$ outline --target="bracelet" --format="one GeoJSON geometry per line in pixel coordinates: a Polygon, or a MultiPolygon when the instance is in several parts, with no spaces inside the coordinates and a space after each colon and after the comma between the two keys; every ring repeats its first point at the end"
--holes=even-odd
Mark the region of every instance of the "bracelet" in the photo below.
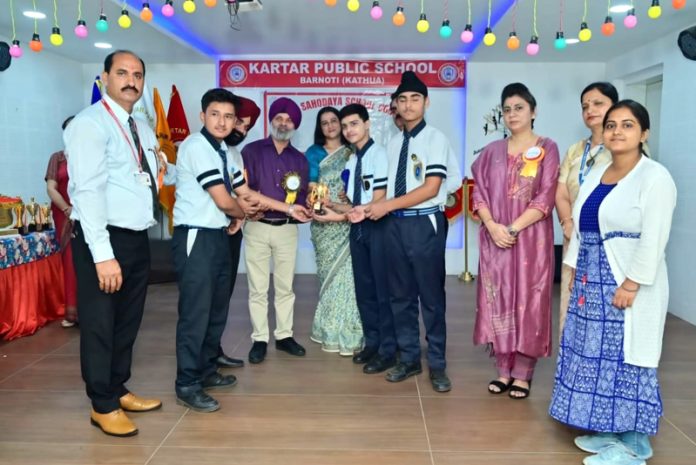
{"type": "Polygon", "coordinates": [[[490,219],[484,220],[482,218],[482,222],[485,226],[487,222],[493,221],[493,218],[488,218],[490,219]]]}
{"type": "Polygon", "coordinates": [[[294,205],[290,205],[286,214],[286,216],[291,217],[294,210],[294,205]]]}
{"type": "Polygon", "coordinates": [[[566,221],[571,220],[571,222],[573,218],[572,217],[568,217],[560,220],[560,225],[563,226],[566,221]]]}
{"type": "Polygon", "coordinates": [[[622,285],[620,285],[620,288],[627,292],[632,293],[633,293],[637,292],[640,288],[641,287],[636,287],[638,288],[632,290],[630,289],[625,288],[622,283],[622,285]]]}

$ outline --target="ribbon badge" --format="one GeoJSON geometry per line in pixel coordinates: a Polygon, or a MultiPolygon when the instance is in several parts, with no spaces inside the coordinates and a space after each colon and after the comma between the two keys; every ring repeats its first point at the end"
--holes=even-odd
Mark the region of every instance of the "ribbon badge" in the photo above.
{"type": "Polygon", "coordinates": [[[538,165],[543,159],[545,155],[545,151],[542,147],[534,146],[530,148],[523,154],[522,158],[524,162],[524,165],[520,173],[520,176],[525,177],[536,177],[538,170],[538,165]]]}
{"type": "Polygon", "coordinates": [[[286,193],[285,203],[290,204],[294,204],[296,200],[298,191],[299,191],[301,183],[301,176],[296,172],[292,171],[285,174],[281,184],[286,193]]]}
{"type": "Polygon", "coordinates": [[[411,159],[413,163],[413,172],[414,176],[418,181],[422,181],[423,169],[423,163],[421,162],[416,154],[412,154],[411,159]]]}

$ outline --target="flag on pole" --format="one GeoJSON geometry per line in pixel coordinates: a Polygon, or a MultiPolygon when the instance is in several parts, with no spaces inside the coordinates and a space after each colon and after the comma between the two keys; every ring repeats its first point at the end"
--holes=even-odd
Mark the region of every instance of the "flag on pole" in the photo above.
{"type": "Polygon", "coordinates": [[[171,136],[171,141],[178,146],[178,143],[184,140],[190,133],[189,128],[184,110],[180,95],[175,85],[172,85],[172,92],[170,98],[170,102],[168,111],[167,120],[171,136]]]}
{"type": "MultiPolygon", "coordinates": [[[[162,103],[157,88],[154,88],[154,112],[156,116],[156,127],[155,132],[158,140],[159,148],[165,155],[169,163],[176,164],[176,148],[171,139],[171,135],[169,127],[162,103]]],[[[169,218],[169,230],[170,236],[173,232],[173,211],[175,199],[175,187],[164,185],[159,192],[159,197],[160,203],[169,218]]]]}
{"type": "Polygon", "coordinates": [[[151,129],[155,130],[156,121],[155,116],[155,110],[151,93],[146,82],[143,87],[141,98],[134,105],[132,113],[133,117],[138,118],[142,121],[146,122],[151,129]]]}
{"type": "Polygon", "coordinates": [[[101,100],[102,96],[102,83],[100,79],[99,75],[97,75],[93,83],[92,89],[91,104],[93,104],[101,100]]]}

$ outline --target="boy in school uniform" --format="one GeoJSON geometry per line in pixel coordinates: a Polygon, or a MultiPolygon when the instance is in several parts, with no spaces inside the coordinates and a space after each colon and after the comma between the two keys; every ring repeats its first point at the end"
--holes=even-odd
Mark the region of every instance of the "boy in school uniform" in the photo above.
{"type": "Polygon", "coordinates": [[[387,261],[384,251],[384,229],[387,218],[377,221],[365,220],[364,208],[371,203],[383,200],[386,194],[388,165],[385,149],[374,142],[369,133],[370,126],[369,115],[366,107],[360,104],[349,104],[339,111],[343,135],[356,149],[345,165],[349,174],[346,192],[350,204],[338,204],[328,205],[328,215],[314,215],[314,221],[343,221],[347,219],[352,222],[349,238],[357,303],[361,318],[365,343],[363,350],[353,356],[354,363],[365,364],[362,371],[368,375],[385,371],[396,364],[396,340],[389,298],[387,278],[387,261]]]}
{"type": "Polygon", "coordinates": [[[425,123],[424,114],[429,103],[427,87],[412,71],[405,71],[396,92],[398,113],[404,121],[404,133],[395,135],[387,146],[389,168],[386,201],[373,203],[365,208],[366,217],[377,220],[389,214],[385,239],[387,261],[390,267],[388,277],[391,304],[400,356],[400,362],[386,374],[386,379],[391,382],[399,382],[422,372],[419,327],[419,301],[428,342],[427,357],[432,387],[437,392],[451,391],[451,383],[446,373],[445,267],[446,220],[443,212],[446,199],[447,160],[454,157],[450,143],[442,132],[425,123]]]}
{"type": "Polygon", "coordinates": [[[236,119],[235,107],[238,103],[237,97],[227,90],[218,88],[207,91],[202,98],[201,120],[204,125],[200,132],[190,135],[179,147],[177,165],[176,200],[174,212],[173,257],[179,284],[178,318],[176,335],[177,373],[175,384],[177,403],[200,412],[211,412],[219,409],[219,403],[203,390],[230,387],[237,383],[233,375],[223,376],[217,370],[218,347],[227,319],[231,278],[228,230],[229,217],[241,219],[247,214],[255,214],[258,208],[258,200],[251,197],[234,199],[230,194],[234,186],[244,182],[241,172],[230,166],[224,141],[234,127],[236,119]]]}

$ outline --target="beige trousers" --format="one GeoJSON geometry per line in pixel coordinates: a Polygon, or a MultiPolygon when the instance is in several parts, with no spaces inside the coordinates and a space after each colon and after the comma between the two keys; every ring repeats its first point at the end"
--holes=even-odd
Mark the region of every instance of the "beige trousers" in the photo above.
{"type": "Polygon", "coordinates": [[[249,291],[249,308],[253,331],[251,337],[253,341],[269,342],[268,303],[268,295],[270,279],[270,265],[273,260],[274,303],[276,318],[276,328],[273,334],[276,340],[291,337],[293,333],[293,319],[295,296],[292,288],[295,268],[298,242],[298,226],[294,224],[275,226],[249,220],[244,227],[244,249],[249,291]]]}

